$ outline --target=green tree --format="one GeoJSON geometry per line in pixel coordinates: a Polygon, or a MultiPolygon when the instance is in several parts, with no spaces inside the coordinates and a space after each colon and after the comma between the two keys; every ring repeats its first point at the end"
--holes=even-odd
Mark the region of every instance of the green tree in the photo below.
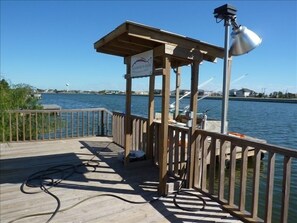
{"type": "MultiPolygon", "coordinates": [[[[38,103],[38,99],[34,98],[34,89],[30,85],[24,84],[10,85],[5,79],[1,79],[0,82],[0,130],[1,136],[0,141],[4,141],[3,139],[7,140],[9,136],[9,128],[10,124],[12,128],[16,128],[11,121],[12,119],[8,112],[11,110],[20,110],[31,109],[29,110],[41,109],[41,105],[38,103]]],[[[19,113],[17,118],[19,119],[21,125],[22,120],[21,115],[23,114],[19,113]]],[[[18,135],[22,134],[22,130],[21,128],[19,132],[18,130],[18,135]]],[[[16,135],[12,136],[15,137],[16,135]]]]}
{"type": "Polygon", "coordinates": [[[0,103],[1,111],[16,109],[20,110],[21,109],[37,109],[41,107],[38,102],[38,99],[34,98],[34,92],[33,88],[29,85],[25,84],[19,84],[11,86],[10,86],[6,80],[2,79],[0,82],[0,96],[1,94],[0,103]]]}

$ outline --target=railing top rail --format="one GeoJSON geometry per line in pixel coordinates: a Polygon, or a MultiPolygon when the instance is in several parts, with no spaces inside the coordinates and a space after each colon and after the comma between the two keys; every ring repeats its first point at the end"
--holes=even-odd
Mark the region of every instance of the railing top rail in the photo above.
{"type": "Polygon", "coordinates": [[[112,111],[113,114],[118,115],[124,116],[125,114],[123,112],[117,111],[112,111]]]}
{"type": "MultiPolygon", "coordinates": [[[[148,121],[148,118],[138,115],[132,114],[131,113],[131,117],[136,119],[140,119],[144,121],[148,121]]],[[[125,114],[121,112],[115,111],[113,111],[113,114],[123,116],[125,116],[125,114]]]]}
{"type": "Polygon", "coordinates": [[[82,109],[52,109],[36,110],[9,110],[6,112],[13,113],[17,113],[15,112],[22,113],[37,113],[35,112],[41,113],[58,112],[71,112],[88,111],[104,111],[109,114],[111,115],[114,114],[110,111],[104,108],[84,108],[82,109]]]}
{"type": "Polygon", "coordinates": [[[244,145],[253,147],[268,151],[286,156],[297,158],[297,149],[292,149],[280,146],[254,141],[252,139],[238,138],[234,136],[226,135],[219,133],[214,132],[210,132],[203,130],[198,129],[198,134],[214,137],[221,140],[230,141],[235,145],[240,146],[244,145]]]}

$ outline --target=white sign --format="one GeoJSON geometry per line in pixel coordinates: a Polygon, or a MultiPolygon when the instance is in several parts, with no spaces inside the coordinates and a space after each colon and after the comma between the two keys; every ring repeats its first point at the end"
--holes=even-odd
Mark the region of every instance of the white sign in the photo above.
{"type": "Polygon", "coordinates": [[[153,50],[151,50],[132,56],[131,59],[131,76],[132,78],[139,77],[143,77],[152,75],[153,71],[153,50]]]}

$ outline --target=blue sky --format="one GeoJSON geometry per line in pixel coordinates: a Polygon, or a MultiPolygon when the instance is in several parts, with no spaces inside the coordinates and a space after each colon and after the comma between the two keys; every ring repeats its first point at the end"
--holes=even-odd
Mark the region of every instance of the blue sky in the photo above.
{"type": "MultiPolygon", "coordinates": [[[[1,1],[1,77],[9,80],[12,84],[25,83],[38,88],[49,89],[66,89],[66,83],[70,84],[68,89],[93,90],[99,90],[110,89],[125,90],[125,81],[123,77],[125,70],[122,58],[104,54],[96,53],[93,47],[93,43],[127,20],[133,21],[197,39],[220,46],[224,45],[224,23],[216,23],[213,13],[213,9],[227,3],[237,7],[237,22],[256,32],[263,40],[260,46],[248,54],[233,58],[231,84],[231,88],[249,88],[259,92],[285,91],[297,93],[297,23],[297,1],[160,1],[12,1],[1,1]],[[246,74],[245,78],[239,78],[246,74]]],[[[219,60],[216,64],[205,62],[200,66],[199,84],[213,77],[213,81],[202,88],[210,90],[220,91],[222,86],[223,60],[219,60]]],[[[133,79],[133,90],[148,90],[148,78],[133,79]]],[[[190,71],[189,67],[182,67],[182,88],[190,89],[190,71]]],[[[156,88],[161,88],[161,79],[157,78],[156,88]]],[[[171,87],[173,90],[175,79],[172,74],[171,87]]]]}

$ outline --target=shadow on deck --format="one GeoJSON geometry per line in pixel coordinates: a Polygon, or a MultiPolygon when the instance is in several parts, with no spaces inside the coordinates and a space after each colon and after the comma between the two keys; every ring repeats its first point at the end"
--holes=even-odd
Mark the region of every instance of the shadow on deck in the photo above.
{"type": "MultiPolygon", "coordinates": [[[[60,212],[53,218],[53,222],[178,222],[241,222],[222,210],[220,205],[194,191],[193,193],[198,194],[206,200],[206,207],[203,211],[191,212],[182,210],[175,206],[172,194],[150,203],[148,202],[157,196],[158,178],[158,168],[146,161],[133,163],[126,169],[118,158],[118,154],[122,149],[108,140],[102,141],[95,137],[90,138],[66,140],[53,142],[27,143],[22,147],[21,143],[14,144],[8,149],[1,149],[1,222],[10,222],[24,216],[52,211],[56,208],[57,202],[44,193],[30,194],[23,194],[20,190],[20,185],[32,173],[54,166],[64,164],[78,165],[89,160],[99,161],[100,165],[95,169],[91,166],[84,166],[79,169],[82,174],[74,174],[49,190],[61,200],[61,210],[72,206],[66,211],[60,212]],[[141,204],[131,204],[110,196],[101,196],[104,194],[115,195],[136,202],[144,202],[141,204]],[[22,157],[22,153],[27,154],[22,157]]],[[[177,199],[179,206],[190,208],[202,207],[202,201],[193,196],[181,195],[177,199]]],[[[28,217],[14,222],[46,222],[50,215],[45,215],[28,217]]]]}

